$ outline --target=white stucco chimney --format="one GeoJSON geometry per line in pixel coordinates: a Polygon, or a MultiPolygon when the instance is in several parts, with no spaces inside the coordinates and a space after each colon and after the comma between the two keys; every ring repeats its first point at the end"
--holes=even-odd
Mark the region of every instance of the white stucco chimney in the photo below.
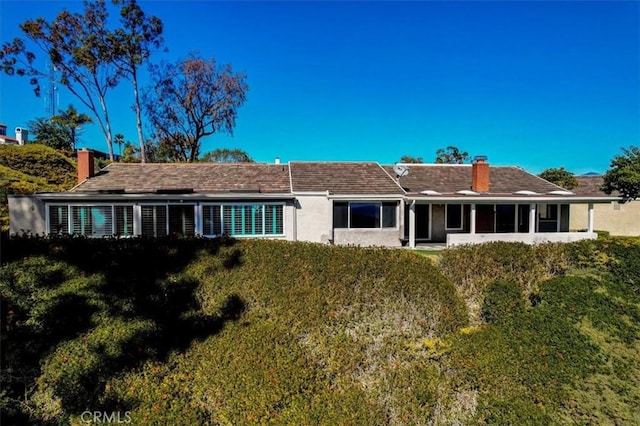
{"type": "Polygon", "coordinates": [[[276,165],[280,164],[280,158],[278,157],[275,158],[275,163],[276,165]]]}
{"type": "Polygon", "coordinates": [[[28,130],[20,127],[16,127],[15,129],[16,139],[17,140],[19,145],[24,145],[28,140],[28,130]]]}

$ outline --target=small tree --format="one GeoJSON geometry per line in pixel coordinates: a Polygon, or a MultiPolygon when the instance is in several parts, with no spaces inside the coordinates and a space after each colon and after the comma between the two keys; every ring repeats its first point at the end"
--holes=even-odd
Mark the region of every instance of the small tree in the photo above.
{"type": "Polygon", "coordinates": [[[625,201],[638,199],[640,196],[640,147],[634,146],[630,146],[628,149],[622,148],[623,154],[615,156],[611,161],[610,168],[603,177],[604,181],[602,189],[605,193],[610,194],[614,191],[618,191],[625,201]]]}
{"type": "Polygon", "coordinates": [[[55,149],[64,150],[72,150],[72,145],[69,136],[69,129],[61,123],[42,117],[40,117],[28,122],[28,126],[33,138],[32,143],[37,143],[45,145],[55,149]]]}
{"type": "Polygon", "coordinates": [[[52,117],[51,121],[54,123],[58,123],[66,129],[68,133],[69,142],[71,146],[71,149],[75,150],[77,136],[80,131],[83,124],[90,123],[92,122],[91,117],[83,113],[78,112],[73,105],[69,105],[65,111],[59,111],[58,115],[52,117]]]}
{"type": "Polygon", "coordinates": [[[423,158],[421,157],[414,157],[405,155],[400,158],[400,162],[403,163],[407,163],[420,164],[424,163],[423,158]]]}
{"type": "Polygon", "coordinates": [[[453,146],[449,146],[445,149],[437,149],[436,154],[435,163],[444,164],[462,164],[469,160],[469,156],[468,152],[464,151],[461,152],[457,147],[453,146]]]}
{"type": "Polygon", "coordinates": [[[563,167],[558,168],[548,168],[538,175],[539,177],[568,190],[570,190],[578,186],[578,182],[574,174],[568,171],[563,167]]]}
{"type": "Polygon", "coordinates": [[[201,157],[200,161],[205,162],[228,163],[255,162],[249,155],[248,153],[242,150],[237,148],[233,149],[225,148],[219,148],[205,154],[201,157]]]}
{"type": "Polygon", "coordinates": [[[143,93],[143,106],[154,132],[155,139],[168,150],[173,161],[193,162],[199,158],[202,138],[220,132],[232,134],[236,121],[238,108],[245,102],[247,87],[245,74],[233,72],[230,65],[219,67],[214,58],[207,60],[192,55],[183,60],[151,67],[151,87],[143,93]]]}

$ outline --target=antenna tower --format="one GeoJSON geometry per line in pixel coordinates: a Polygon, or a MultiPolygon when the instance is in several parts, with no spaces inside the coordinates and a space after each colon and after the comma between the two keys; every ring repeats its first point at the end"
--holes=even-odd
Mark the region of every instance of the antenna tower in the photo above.
{"type": "Polygon", "coordinates": [[[58,89],[56,83],[56,68],[51,61],[47,61],[47,83],[45,87],[44,106],[45,112],[49,118],[53,117],[58,109],[58,89]]]}

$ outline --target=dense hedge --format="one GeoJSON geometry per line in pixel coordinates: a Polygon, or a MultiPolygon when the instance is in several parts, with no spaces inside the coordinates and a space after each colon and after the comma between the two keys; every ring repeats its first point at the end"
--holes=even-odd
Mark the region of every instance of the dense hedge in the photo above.
{"type": "Polygon", "coordinates": [[[489,285],[486,292],[482,308],[482,319],[488,323],[502,323],[511,320],[513,316],[518,315],[524,312],[524,300],[521,288],[516,284],[505,281],[495,281],[489,285]]]}
{"type": "Polygon", "coordinates": [[[455,285],[459,293],[466,301],[470,311],[472,322],[479,323],[481,319],[481,308],[483,304],[486,290],[490,283],[500,280],[517,284],[523,293],[527,295],[533,291],[538,284],[552,277],[564,274],[571,266],[571,255],[567,250],[567,245],[560,243],[548,243],[536,245],[530,245],[523,243],[499,242],[492,242],[479,245],[465,245],[442,251],[440,265],[443,272],[455,285]]]}
{"type": "Polygon", "coordinates": [[[477,286],[487,322],[469,327],[459,282],[457,290],[431,261],[406,250],[368,249],[276,241],[159,239],[90,240],[79,238],[18,238],[4,243],[0,283],[2,307],[2,389],[0,396],[3,424],[81,424],[83,410],[125,413],[137,424],[554,424],[571,422],[631,424],[640,412],[640,295],[637,269],[640,243],[631,239],[607,239],[573,244],[526,247],[516,244],[492,244],[443,252],[445,271],[455,263],[474,267],[465,279],[488,284],[477,286]],[[533,276],[531,269],[548,278],[533,276]]]}
{"type": "Polygon", "coordinates": [[[429,263],[409,252],[269,241],[199,240],[89,240],[81,238],[43,239],[27,238],[12,240],[0,278],[3,305],[3,364],[12,366],[3,372],[3,383],[7,384],[2,407],[5,415],[27,416],[37,423],[76,421],[84,410],[128,410],[140,425],[156,422],[203,424],[262,422],[308,424],[326,420],[333,423],[376,424],[392,418],[396,424],[416,421],[431,414],[438,389],[428,379],[433,373],[422,355],[429,350],[409,343],[428,338],[441,338],[466,324],[467,312],[451,284],[429,263]]]}

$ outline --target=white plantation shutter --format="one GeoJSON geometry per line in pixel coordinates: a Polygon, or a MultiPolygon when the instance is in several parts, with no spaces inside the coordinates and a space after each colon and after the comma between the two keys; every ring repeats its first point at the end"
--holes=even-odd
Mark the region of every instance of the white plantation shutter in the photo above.
{"type": "Polygon", "coordinates": [[[88,236],[104,236],[113,235],[113,206],[71,206],[71,216],[72,216],[70,233],[88,236]]]}
{"type": "Polygon", "coordinates": [[[68,218],[69,207],[66,205],[49,205],[49,234],[69,234],[69,216],[68,218]]]}
{"type": "Polygon", "coordinates": [[[211,236],[226,234],[234,236],[251,236],[282,235],[284,232],[284,206],[281,204],[224,204],[222,205],[215,205],[203,206],[203,231],[204,235],[211,236]]]}
{"type": "Polygon", "coordinates": [[[146,205],[141,207],[142,231],[143,236],[153,237],[166,236],[167,234],[167,214],[165,205],[152,205],[150,206],[146,205]]]}
{"type": "Polygon", "coordinates": [[[114,206],[115,214],[115,234],[123,236],[133,235],[133,206],[114,206]]]}
{"type": "Polygon", "coordinates": [[[270,235],[276,235],[283,234],[283,205],[265,205],[265,234],[270,235]]]}

